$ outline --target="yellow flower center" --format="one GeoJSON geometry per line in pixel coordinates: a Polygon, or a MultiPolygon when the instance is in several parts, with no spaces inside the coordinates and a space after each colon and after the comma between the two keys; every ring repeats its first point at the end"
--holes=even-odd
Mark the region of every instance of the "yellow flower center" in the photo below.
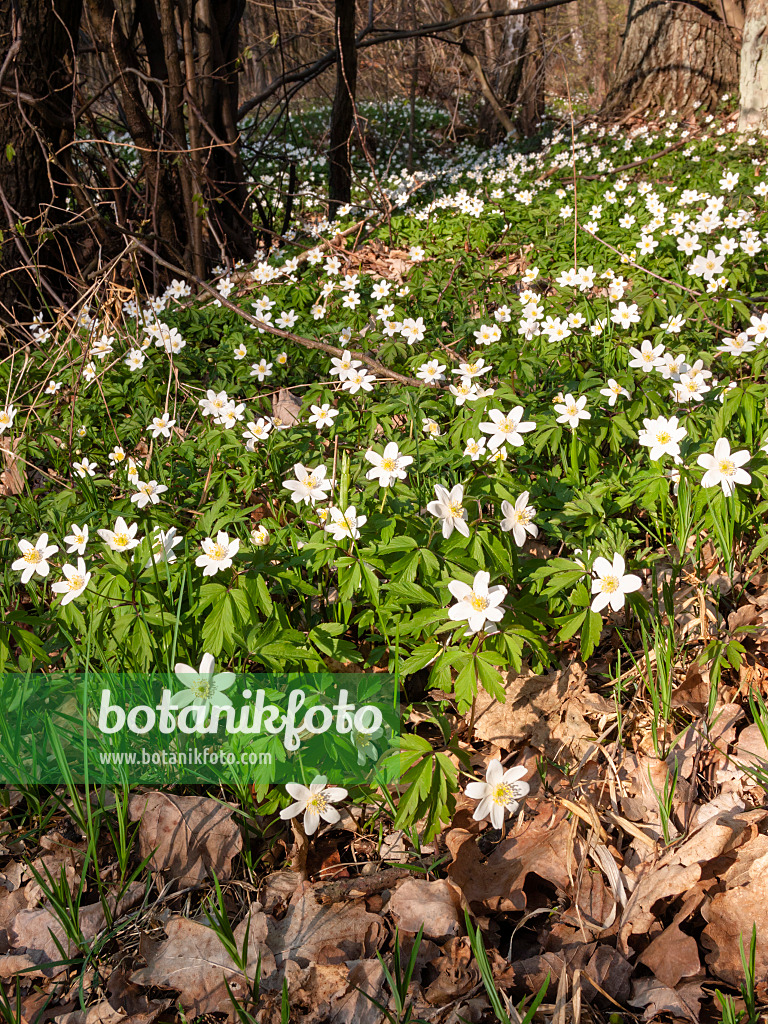
{"type": "Polygon", "coordinates": [[[317,481],[315,475],[314,474],[306,476],[303,482],[303,486],[310,490],[314,489],[317,485],[317,481]]]}
{"type": "Polygon", "coordinates": [[[514,799],[514,787],[511,783],[500,782],[493,787],[492,800],[495,805],[505,806],[514,799]]]}
{"type": "Polygon", "coordinates": [[[115,450],[113,453],[113,460],[116,462],[120,462],[124,460],[125,456],[124,452],[121,450],[115,450]]]}
{"type": "Polygon", "coordinates": [[[37,565],[42,561],[42,553],[36,548],[32,548],[25,553],[23,557],[28,564],[37,565]]]}
{"type": "Polygon", "coordinates": [[[10,422],[10,417],[7,412],[3,411],[4,412],[0,412],[0,423],[9,424],[10,422]]]}
{"type": "Polygon", "coordinates": [[[119,534],[115,534],[114,537],[113,542],[116,547],[125,547],[129,542],[128,536],[124,532],[119,534]]]}
{"type": "Polygon", "coordinates": [[[664,431],[657,432],[657,437],[656,439],[658,444],[667,445],[671,440],[671,436],[668,432],[664,431]]]}
{"type": "Polygon", "coordinates": [[[223,545],[216,543],[213,548],[213,550],[210,557],[216,560],[225,560],[228,556],[228,550],[223,545]]]}
{"type": "Polygon", "coordinates": [[[74,575],[67,581],[70,591],[74,591],[79,590],[85,587],[85,578],[79,575],[74,575]]]}
{"type": "Polygon", "coordinates": [[[572,417],[578,415],[578,407],[574,404],[569,404],[567,407],[567,411],[568,415],[572,417]]]}
{"type": "Polygon", "coordinates": [[[310,796],[310,797],[307,803],[307,810],[314,810],[318,815],[322,813],[327,809],[329,801],[322,793],[318,793],[310,796]]]}
{"type": "Polygon", "coordinates": [[[392,458],[386,458],[382,460],[381,468],[386,471],[391,472],[396,469],[396,460],[392,458]]]}
{"type": "Polygon", "coordinates": [[[85,538],[83,534],[77,534],[74,539],[77,545],[82,545],[86,543],[85,538]]]}
{"type": "Polygon", "coordinates": [[[209,698],[211,690],[210,682],[206,679],[202,678],[198,678],[190,687],[196,698],[206,700],[209,698]]]}
{"type": "Polygon", "coordinates": [[[619,589],[619,581],[616,576],[610,575],[602,578],[601,583],[601,589],[603,593],[613,594],[619,589]]]}
{"type": "Polygon", "coordinates": [[[469,596],[469,602],[474,610],[479,611],[485,610],[488,606],[489,602],[487,597],[480,595],[478,595],[473,590],[469,596]]]}
{"type": "Polygon", "coordinates": [[[463,505],[459,502],[451,502],[449,505],[449,516],[452,518],[457,518],[459,519],[463,517],[463,511],[464,513],[463,505]]]}
{"type": "Polygon", "coordinates": [[[526,525],[530,523],[531,517],[527,509],[519,510],[514,512],[514,519],[518,524],[522,525],[526,525]]]}
{"type": "Polygon", "coordinates": [[[728,477],[734,476],[736,469],[734,462],[728,459],[723,459],[718,462],[718,469],[721,475],[728,477]]]}

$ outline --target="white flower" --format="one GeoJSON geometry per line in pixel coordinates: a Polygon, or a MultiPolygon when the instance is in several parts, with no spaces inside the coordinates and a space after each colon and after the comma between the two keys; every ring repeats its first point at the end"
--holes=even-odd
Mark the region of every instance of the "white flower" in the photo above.
{"type": "Polygon", "coordinates": [[[581,396],[577,400],[569,393],[564,396],[563,402],[554,404],[554,410],[562,415],[557,416],[557,423],[567,423],[573,429],[577,428],[581,419],[590,419],[591,415],[585,408],[587,400],[586,396],[581,396]]]}
{"type": "Polygon", "coordinates": [[[526,532],[535,538],[538,534],[538,527],[531,521],[537,512],[533,506],[528,505],[529,492],[525,491],[516,499],[514,507],[509,501],[503,501],[501,509],[504,516],[499,525],[504,532],[512,531],[514,540],[518,547],[523,547],[526,540],[526,532]]]}
{"type": "Polygon", "coordinates": [[[644,372],[648,372],[660,366],[664,363],[663,357],[664,347],[663,343],[655,347],[650,341],[644,339],[640,349],[629,347],[630,354],[634,357],[629,363],[630,368],[642,369],[644,372]]]}
{"type": "Polygon", "coordinates": [[[367,517],[363,515],[357,515],[355,506],[350,506],[344,513],[339,509],[333,506],[329,511],[331,522],[325,526],[325,531],[331,533],[335,541],[339,542],[351,538],[357,540],[360,536],[359,527],[367,523],[367,517]]]}
{"type": "Polygon", "coordinates": [[[436,359],[431,359],[427,362],[422,362],[422,364],[416,372],[416,376],[421,380],[428,384],[434,384],[445,379],[445,376],[442,371],[446,368],[436,359]]]}
{"type": "Polygon", "coordinates": [[[636,304],[628,305],[622,301],[618,303],[617,307],[611,311],[611,321],[624,328],[628,328],[631,324],[640,322],[640,315],[636,304]]]}
{"type": "Polygon", "coordinates": [[[76,567],[70,564],[63,565],[62,569],[65,579],[53,584],[51,589],[55,593],[64,595],[61,602],[62,606],[67,604],[82,594],[88,585],[92,574],[86,570],[84,559],[80,556],[76,567]]]}
{"type": "Polygon", "coordinates": [[[260,524],[259,526],[251,530],[250,536],[253,544],[259,548],[266,547],[269,542],[269,532],[263,524],[260,524]]]}
{"type": "Polygon", "coordinates": [[[166,411],[161,417],[154,417],[148,429],[152,431],[153,439],[161,435],[169,438],[171,433],[171,429],[175,424],[175,419],[170,419],[169,415],[166,411]]]}
{"type": "Polygon", "coordinates": [[[660,328],[668,333],[679,334],[686,321],[682,315],[678,314],[671,317],[667,321],[660,323],[660,328]]]}
{"type": "Polygon", "coordinates": [[[671,379],[674,381],[679,381],[680,375],[686,372],[690,368],[685,361],[686,356],[683,352],[676,355],[670,352],[665,352],[663,357],[655,369],[662,374],[663,380],[671,379]]]}
{"type": "Polygon", "coordinates": [[[366,473],[366,479],[371,480],[378,479],[380,487],[387,487],[391,485],[392,481],[405,479],[407,475],[407,468],[413,461],[413,457],[402,455],[396,442],[392,441],[387,444],[381,455],[371,449],[365,453],[365,459],[373,464],[373,468],[366,473]]]}
{"type": "Polygon", "coordinates": [[[170,564],[177,561],[177,556],[172,549],[183,541],[183,537],[177,534],[175,527],[170,527],[168,531],[164,531],[159,526],[154,529],[154,537],[150,557],[142,568],[146,569],[151,566],[153,562],[170,564]]]}
{"type": "Polygon", "coordinates": [[[348,791],[341,787],[327,787],[327,777],[317,775],[309,787],[296,783],[287,783],[286,789],[295,802],[280,812],[281,819],[287,820],[304,813],[304,831],[307,836],[314,835],[321,819],[333,825],[341,819],[338,810],[330,805],[345,798],[348,791]]]}
{"type": "Polygon", "coordinates": [[[16,414],[16,410],[12,404],[0,410],[0,434],[12,426],[14,418],[16,414]]]}
{"type": "Polygon", "coordinates": [[[214,420],[218,420],[222,413],[229,403],[229,397],[225,391],[215,392],[211,389],[207,389],[206,398],[200,399],[198,403],[204,416],[211,415],[214,420]]]}
{"type": "Polygon", "coordinates": [[[256,376],[261,383],[265,378],[272,375],[272,364],[263,359],[256,363],[252,364],[250,376],[256,376]]]}
{"type": "Polygon", "coordinates": [[[293,468],[295,479],[287,479],[283,486],[292,492],[292,499],[296,504],[302,501],[306,504],[312,503],[313,507],[317,500],[325,500],[327,493],[331,488],[331,481],[326,479],[327,470],[325,466],[319,466],[313,469],[304,467],[301,463],[296,463],[293,468]]]}
{"type": "Polygon", "coordinates": [[[415,342],[423,340],[425,335],[425,326],[423,317],[418,317],[417,319],[407,318],[402,322],[401,329],[401,334],[407,341],[410,346],[415,342]]]}
{"type": "Polygon", "coordinates": [[[693,262],[688,268],[689,273],[693,276],[699,276],[708,281],[721,275],[724,269],[725,257],[716,255],[714,251],[709,249],[706,256],[700,254],[696,256],[693,262]]]}
{"type": "Polygon", "coordinates": [[[311,410],[312,414],[309,418],[309,423],[314,423],[319,431],[325,427],[332,425],[335,418],[339,414],[338,410],[332,408],[329,403],[324,403],[322,406],[312,405],[311,410]]]}
{"type": "Polygon", "coordinates": [[[536,423],[529,421],[521,421],[524,411],[522,406],[516,406],[506,416],[501,410],[493,409],[488,412],[491,422],[480,423],[479,429],[483,432],[491,435],[488,440],[488,446],[491,452],[496,452],[505,442],[517,447],[523,446],[524,441],[521,435],[535,429],[536,423]]]}
{"type": "Polygon", "coordinates": [[[77,524],[71,524],[71,534],[64,537],[64,542],[67,546],[67,553],[72,554],[76,552],[79,555],[83,555],[89,538],[89,529],[87,525],[81,529],[77,524]]]}
{"type": "Polygon", "coordinates": [[[756,340],[763,341],[768,335],[768,313],[764,313],[761,317],[751,316],[750,320],[751,322],[750,327],[746,328],[746,333],[751,336],[754,336],[756,340]]]}
{"type": "Polygon", "coordinates": [[[666,454],[674,457],[679,462],[680,448],[679,442],[687,436],[687,430],[679,425],[678,417],[673,416],[668,419],[660,416],[656,419],[643,418],[644,430],[640,432],[638,440],[640,444],[650,448],[649,457],[651,461],[658,461],[666,454]]]}
{"type": "Polygon", "coordinates": [[[528,770],[523,766],[512,767],[504,772],[500,760],[494,758],[487,766],[485,782],[475,781],[469,783],[465,789],[465,795],[479,802],[472,818],[478,822],[489,817],[494,829],[502,829],[505,809],[514,814],[518,807],[518,801],[527,795],[530,787],[526,782],[521,781],[528,770]]]}
{"type": "Polygon", "coordinates": [[[248,424],[247,430],[243,432],[242,436],[246,441],[246,447],[248,451],[254,451],[257,442],[265,440],[268,436],[272,428],[272,424],[266,419],[262,417],[257,420],[248,424]]]}
{"type": "Polygon", "coordinates": [[[466,442],[465,449],[463,453],[465,457],[470,457],[473,462],[478,461],[481,456],[485,453],[486,445],[486,438],[483,437],[477,440],[473,438],[469,438],[466,442]]]}
{"type": "Polygon", "coordinates": [[[741,332],[734,338],[726,338],[724,342],[717,351],[729,354],[736,357],[753,352],[756,348],[756,342],[745,332],[741,332]]]}
{"type": "Polygon", "coordinates": [[[720,484],[725,495],[730,496],[737,484],[751,484],[751,475],[741,468],[750,461],[750,454],[747,450],[731,453],[729,441],[725,438],[721,438],[716,441],[713,454],[702,454],[698,456],[697,462],[706,471],[701,483],[704,488],[714,487],[720,484]]]}
{"type": "Polygon", "coordinates": [[[593,564],[592,594],[596,595],[591,604],[591,611],[600,612],[608,605],[616,612],[625,605],[625,595],[636,591],[643,585],[640,577],[632,574],[625,574],[625,562],[623,557],[615,552],[612,563],[603,557],[596,558],[593,564]]]}
{"type": "Polygon", "coordinates": [[[430,436],[435,437],[441,436],[441,431],[438,423],[434,419],[425,417],[422,421],[423,425],[422,428],[424,432],[430,436]]]}
{"type": "Polygon", "coordinates": [[[481,325],[480,329],[473,332],[475,338],[478,345],[489,345],[501,339],[501,331],[498,325],[481,325]]]}
{"type": "Polygon", "coordinates": [[[472,379],[492,371],[492,365],[486,365],[481,357],[470,362],[460,363],[458,367],[452,370],[452,373],[461,375],[462,378],[472,379]]]}
{"type": "Polygon", "coordinates": [[[167,485],[159,484],[154,480],[137,484],[137,492],[131,496],[131,502],[135,502],[139,509],[144,508],[148,503],[155,504],[159,503],[160,499],[159,495],[168,490],[167,485]]]}
{"type": "Polygon", "coordinates": [[[468,634],[476,633],[484,629],[486,621],[497,622],[503,618],[504,611],[500,606],[507,593],[507,588],[500,585],[489,587],[490,574],[486,571],[479,571],[475,576],[472,586],[458,580],[452,580],[448,585],[449,592],[458,601],[448,609],[449,618],[453,621],[467,621],[469,627],[468,634]]]}
{"type": "Polygon", "coordinates": [[[276,324],[278,328],[288,331],[295,325],[298,319],[298,316],[292,308],[290,311],[283,311],[277,319],[276,324]]]}
{"type": "Polygon", "coordinates": [[[465,537],[469,537],[469,528],[467,522],[467,513],[462,503],[463,499],[463,485],[457,484],[449,491],[441,485],[435,485],[436,500],[427,504],[427,511],[441,520],[443,537],[447,539],[452,535],[454,528],[465,537]]]}
{"type": "Polygon", "coordinates": [[[374,375],[364,371],[354,369],[349,371],[347,378],[342,382],[342,389],[351,393],[355,394],[361,389],[368,392],[372,391],[376,379],[374,375]]]}
{"type": "Polygon", "coordinates": [[[12,564],[11,568],[15,571],[22,571],[21,582],[26,584],[35,573],[43,577],[48,576],[49,568],[48,559],[59,550],[58,545],[48,545],[48,533],[42,533],[33,546],[28,540],[23,539],[18,542],[18,547],[22,554],[20,558],[16,559],[12,564]]]}
{"type": "Polygon", "coordinates": [[[200,543],[204,553],[196,557],[195,564],[199,567],[203,567],[203,576],[213,576],[216,572],[229,568],[232,564],[234,555],[238,552],[240,542],[238,538],[230,541],[228,535],[225,531],[219,531],[215,542],[211,537],[206,538],[200,543]]]}
{"type": "Polygon", "coordinates": [[[73,469],[77,472],[78,476],[82,478],[86,476],[93,477],[98,466],[96,462],[91,462],[84,456],[81,462],[74,461],[72,465],[73,469]]]}
{"type": "Polygon", "coordinates": [[[606,388],[600,389],[600,394],[608,398],[608,403],[610,407],[615,406],[618,396],[629,397],[629,392],[614,379],[608,379],[606,388]]]}
{"type": "Polygon", "coordinates": [[[191,705],[201,707],[223,707],[232,706],[232,701],[223,691],[229,688],[235,680],[236,676],[234,672],[223,672],[214,674],[215,662],[213,655],[204,653],[198,671],[184,663],[177,663],[174,670],[177,678],[187,687],[173,696],[171,703],[172,708],[180,709],[191,705]]]}
{"type": "Polygon", "coordinates": [[[138,524],[134,523],[129,527],[123,517],[118,517],[116,521],[114,530],[100,529],[97,532],[111,550],[120,552],[131,550],[139,545],[141,538],[136,538],[136,534],[138,529],[138,524]]]}
{"type": "Polygon", "coordinates": [[[463,378],[458,385],[449,385],[449,391],[454,397],[456,406],[459,407],[463,405],[465,401],[475,401],[480,398],[476,384],[471,384],[468,378],[463,378]]]}

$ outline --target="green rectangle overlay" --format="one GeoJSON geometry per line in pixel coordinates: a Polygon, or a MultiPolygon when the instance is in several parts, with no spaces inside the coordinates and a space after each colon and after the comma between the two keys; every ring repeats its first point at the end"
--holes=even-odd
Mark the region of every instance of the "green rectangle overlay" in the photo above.
{"type": "Polygon", "coordinates": [[[191,677],[186,686],[176,675],[133,675],[96,672],[88,675],[0,675],[0,781],[17,786],[87,782],[161,785],[185,783],[267,784],[309,780],[317,773],[326,776],[330,783],[349,786],[390,779],[393,750],[399,750],[399,701],[394,676],[384,673],[350,674],[317,673],[237,674],[224,693],[195,689],[198,681],[191,677]]]}

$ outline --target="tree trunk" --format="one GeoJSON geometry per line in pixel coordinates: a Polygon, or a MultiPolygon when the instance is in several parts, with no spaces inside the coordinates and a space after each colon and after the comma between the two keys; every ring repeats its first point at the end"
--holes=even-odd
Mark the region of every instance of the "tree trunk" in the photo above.
{"type": "Polygon", "coordinates": [[[605,0],[596,0],[594,5],[597,28],[595,40],[595,89],[598,102],[602,103],[606,95],[608,79],[607,68],[607,56],[609,44],[609,27],[608,14],[605,0]]]}
{"type": "Polygon", "coordinates": [[[545,12],[529,15],[525,55],[520,86],[520,100],[517,124],[520,133],[526,137],[534,134],[544,115],[545,109],[546,40],[545,27],[545,12]]]}
{"type": "Polygon", "coordinates": [[[700,4],[662,3],[657,0],[631,0],[618,66],[604,106],[608,113],[644,109],[657,105],[676,109],[679,115],[688,114],[701,107],[708,109],[714,107],[723,93],[734,91],[739,79],[739,47],[733,30],[723,18],[723,0],[708,0],[700,4]]]}
{"type": "Polygon", "coordinates": [[[585,59],[585,52],[584,39],[580,22],[578,0],[574,0],[565,7],[575,59],[580,65],[584,63],[585,59]]]}
{"type": "Polygon", "coordinates": [[[768,0],[747,0],[743,30],[743,39],[741,53],[740,84],[740,109],[739,132],[749,132],[765,128],[768,124],[768,0]]]}
{"type": "MultiPolygon", "coordinates": [[[[497,65],[491,76],[492,86],[500,104],[506,113],[511,117],[519,96],[525,58],[529,16],[520,15],[504,18],[502,22],[502,34],[498,54],[497,65]]],[[[478,116],[478,125],[482,133],[492,145],[502,138],[502,126],[490,104],[486,103],[478,116]]],[[[524,0],[507,0],[508,4],[507,9],[511,10],[524,5],[524,0]]]]}
{"type": "MultiPolygon", "coordinates": [[[[71,112],[74,53],[81,13],[81,0],[20,0],[0,4],[0,213],[5,236],[0,244],[0,303],[8,309],[40,309],[44,298],[39,293],[35,264],[62,266],[54,246],[43,244],[39,233],[60,221],[64,204],[64,176],[56,162],[49,163],[49,155],[59,152],[72,139],[73,125],[71,112]]],[[[50,285],[45,301],[56,300],[56,288],[50,285]]]]}
{"type": "Polygon", "coordinates": [[[337,53],[337,79],[331,118],[329,157],[329,219],[334,220],[338,207],[351,201],[351,174],[350,151],[355,112],[354,107],[357,72],[357,53],[355,41],[355,0],[335,0],[335,30],[337,53]]]}

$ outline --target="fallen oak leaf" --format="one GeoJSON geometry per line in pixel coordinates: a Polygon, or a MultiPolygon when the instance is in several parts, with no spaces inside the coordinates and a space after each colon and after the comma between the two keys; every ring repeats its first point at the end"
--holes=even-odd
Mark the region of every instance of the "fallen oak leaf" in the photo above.
{"type": "Polygon", "coordinates": [[[422,926],[424,937],[440,941],[457,936],[463,933],[461,901],[461,893],[451,882],[441,879],[434,881],[409,878],[396,889],[389,902],[388,908],[401,931],[416,933],[422,926]]]}
{"type": "Polygon", "coordinates": [[[239,827],[233,819],[234,807],[203,796],[178,796],[162,792],[134,795],[129,802],[129,814],[132,820],[139,820],[139,847],[141,859],[150,857],[149,866],[161,876],[164,882],[175,881],[182,888],[200,884],[209,874],[223,881],[230,877],[232,859],[242,848],[242,838],[239,827]]]}
{"type": "Polygon", "coordinates": [[[248,917],[241,922],[234,931],[238,949],[242,949],[247,928],[248,940],[246,970],[249,977],[245,978],[224,947],[217,933],[210,927],[183,917],[172,918],[165,927],[167,938],[150,951],[147,966],[131,973],[130,980],[133,984],[176,990],[183,1008],[195,1016],[211,1013],[224,1013],[234,1020],[237,1015],[227,990],[227,983],[235,998],[244,1003],[247,999],[251,979],[255,977],[257,965],[261,963],[261,986],[265,987],[275,972],[275,959],[266,944],[267,918],[263,913],[252,909],[248,917]]]}
{"type": "Polygon", "coordinates": [[[355,904],[341,903],[326,905],[317,901],[309,883],[304,882],[297,889],[281,922],[270,919],[266,942],[274,955],[278,968],[283,966],[290,960],[296,961],[302,968],[314,963],[340,963],[372,956],[384,939],[385,927],[380,917],[355,904]]]}

